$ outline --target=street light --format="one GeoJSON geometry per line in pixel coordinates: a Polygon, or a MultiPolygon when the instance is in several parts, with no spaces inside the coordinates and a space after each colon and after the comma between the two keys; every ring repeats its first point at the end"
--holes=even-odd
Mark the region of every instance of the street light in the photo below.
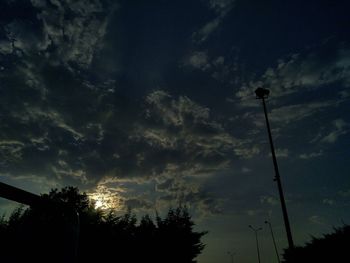
{"type": "Polygon", "coordinates": [[[233,253],[229,251],[228,250],[227,254],[230,255],[231,263],[234,263],[234,255],[236,255],[236,253],[233,253]]]}
{"type": "Polygon", "coordinates": [[[281,181],[278,166],[272,138],[269,122],[268,118],[266,104],[264,100],[268,98],[270,91],[266,89],[260,87],[255,90],[256,98],[262,100],[266,123],[269,139],[272,156],[274,167],[275,172],[275,176],[274,181],[276,181],[278,186],[279,194],[282,210],[284,221],[287,236],[289,247],[291,250],[294,248],[294,244],[291,231],[288,215],[285,200],[281,181]]]}
{"type": "Polygon", "coordinates": [[[278,262],[279,263],[280,263],[280,260],[277,247],[275,240],[274,235],[272,228],[272,226],[270,222],[266,220],[265,223],[266,224],[270,225],[269,226],[272,238],[275,250],[278,262]]]}
{"type": "Polygon", "coordinates": [[[249,225],[249,229],[250,228],[254,231],[255,235],[256,241],[257,250],[258,262],[261,263],[260,256],[259,246],[257,232],[263,229],[261,227],[259,228],[254,228],[253,226],[249,225]]]}

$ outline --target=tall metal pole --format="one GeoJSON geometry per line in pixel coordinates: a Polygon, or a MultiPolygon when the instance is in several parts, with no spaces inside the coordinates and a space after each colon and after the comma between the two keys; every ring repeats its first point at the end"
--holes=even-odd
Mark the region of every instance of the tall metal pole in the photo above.
{"type": "Polygon", "coordinates": [[[277,247],[274,236],[274,233],[273,232],[271,223],[269,221],[265,221],[265,224],[268,224],[269,226],[272,238],[275,250],[277,259],[278,261],[278,263],[280,263],[280,260],[277,247]]]}
{"type": "Polygon", "coordinates": [[[254,231],[256,240],[257,254],[258,258],[258,262],[261,263],[260,254],[258,239],[257,232],[261,230],[262,230],[262,228],[258,228],[256,229],[250,225],[249,224],[249,228],[250,228],[254,231]]]}
{"type": "Polygon", "coordinates": [[[269,94],[269,90],[261,88],[258,88],[255,92],[257,96],[257,98],[262,99],[266,123],[268,134],[270,145],[273,162],[274,165],[275,175],[274,181],[276,181],[278,186],[279,195],[280,199],[284,222],[288,241],[289,247],[291,250],[294,248],[294,244],[291,231],[288,215],[285,200],[281,181],[277,162],[274,146],[272,138],[270,126],[267,111],[265,100],[265,98],[267,98],[269,94]]]}

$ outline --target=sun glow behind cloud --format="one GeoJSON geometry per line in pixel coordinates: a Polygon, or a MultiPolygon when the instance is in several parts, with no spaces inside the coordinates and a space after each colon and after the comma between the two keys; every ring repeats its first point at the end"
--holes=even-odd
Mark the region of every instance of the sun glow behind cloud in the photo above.
{"type": "Polygon", "coordinates": [[[123,201],[121,197],[111,189],[106,187],[107,186],[99,185],[94,192],[92,192],[88,193],[90,200],[94,202],[94,205],[96,209],[106,210],[110,210],[119,211],[123,210],[123,201]]]}

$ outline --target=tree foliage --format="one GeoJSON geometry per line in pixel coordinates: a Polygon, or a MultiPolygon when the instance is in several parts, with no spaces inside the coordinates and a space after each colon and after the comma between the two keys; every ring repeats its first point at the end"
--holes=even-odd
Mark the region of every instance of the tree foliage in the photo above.
{"type": "Polygon", "coordinates": [[[286,249],[283,256],[284,260],[283,263],[296,263],[294,262],[303,263],[308,263],[313,262],[317,263],[326,262],[350,262],[349,248],[350,248],[350,225],[345,225],[340,228],[334,228],[334,232],[330,234],[326,234],[320,238],[312,237],[312,240],[303,246],[296,247],[292,250],[286,249]]]}
{"type": "Polygon", "coordinates": [[[49,194],[41,195],[45,205],[26,209],[21,207],[15,210],[8,219],[0,217],[0,262],[126,262],[151,262],[158,263],[162,262],[193,263],[204,248],[201,238],[207,232],[194,232],[194,223],[185,207],[174,209],[170,209],[164,219],[157,215],[155,221],[148,215],[143,216],[139,223],[135,215],[129,212],[122,216],[117,216],[114,212],[105,213],[95,208],[85,193],[80,193],[77,188],[67,187],[60,190],[54,189],[49,194]],[[75,213],[79,212],[79,221],[75,213]]]}

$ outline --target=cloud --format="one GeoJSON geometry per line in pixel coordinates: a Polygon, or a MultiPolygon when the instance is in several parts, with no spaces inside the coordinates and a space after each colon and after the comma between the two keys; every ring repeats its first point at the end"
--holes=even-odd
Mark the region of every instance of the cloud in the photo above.
{"type": "MultiPolygon", "coordinates": [[[[210,173],[225,167],[229,161],[228,156],[232,155],[238,142],[226,132],[220,124],[210,119],[210,110],[199,105],[188,98],[180,96],[177,100],[167,93],[159,90],[153,92],[147,96],[146,100],[147,104],[146,111],[146,127],[138,125],[135,135],[132,138],[154,149],[164,153],[160,156],[156,155],[163,163],[164,168],[168,164],[183,172],[187,171],[186,174],[193,174],[210,173]]],[[[145,163],[149,157],[149,150],[145,153],[145,163]]]]}
{"type": "Polygon", "coordinates": [[[24,145],[22,142],[18,141],[0,141],[0,150],[1,162],[0,160],[1,165],[6,166],[8,162],[13,162],[20,161],[22,158],[22,151],[24,147],[24,145]]]}
{"type": "Polygon", "coordinates": [[[46,192],[53,188],[57,188],[62,187],[62,185],[60,181],[55,178],[51,177],[47,177],[35,174],[30,174],[16,175],[9,173],[0,173],[0,177],[1,181],[2,182],[19,187],[32,192],[39,194],[46,192]]]}
{"type": "Polygon", "coordinates": [[[132,199],[127,199],[124,204],[128,209],[141,209],[139,208],[146,209],[154,209],[154,207],[152,203],[144,199],[138,198],[130,198],[132,199]]]}
{"type": "MultiPolygon", "coordinates": [[[[246,143],[232,137],[221,124],[211,117],[209,108],[202,106],[185,96],[175,97],[164,91],[160,90],[149,93],[143,100],[134,100],[124,96],[117,90],[114,80],[96,83],[88,80],[65,64],[59,65],[47,64],[39,59],[31,57],[21,60],[16,57],[11,57],[17,62],[11,71],[8,67],[0,73],[5,96],[0,98],[3,115],[1,125],[3,138],[0,144],[0,172],[7,173],[14,177],[34,177],[50,178],[63,184],[79,185],[82,189],[97,189],[103,178],[113,178],[122,185],[118,189],[138,189],[141,183],[145,187],[154,179],[163,180],[173,177],[199,178],[193,184],[200,188],[201,180],[229,167],[233,157],[249,155],[242,152],[246,147],[246,143]]],[[[182,198],[188,202],[192,200],[194,205],[213,212],[219,210],[212,197],[207,196],[205,190],[195,190],[184,183],[181,189],[182,198]]],[[[119,206],[147,207],[146,203],[137,202],[136,198],[156,205],[154,194],[143,196],[128,196],[123,192],[117,199],[119,206]]],[[[161,194],[178,201],[179,194],[172,191],[161,194]]]]}
{"type": "Polygon", "coordinates": [[[314,51],[304,54],[296,54],[292,55],[288,58],[279,60],[276,67],[271,67],[267,69],[263,75],[256,80],[251,80],[242,84],[241,88],[236,93],[236,97],[240,99],[243,105],[249,106],[249,104],[244,104],[254,93],[255,89],[259,87],[265,87],[270,89],[274,99],[277,99],[303,91],[319,89],[327,85],[338,83],[345,87],[349,86],[350,80],[350,49],[346,47],[330,41],[325,43],[314,51]]]}
{"type": "Polygon", "coordinates": [[[203,190],[201,184],[195,181],[182,177],[183,178],[176,177],[178,178],[169,178],[164,181],[160,180],[156,187],[161,196],[157,200],[157,207],[169,207],[169,203],[172,206],[177,206],[181,205],[189,208],[195,210],[198,216],[205,216],[216,215],[222,213],[222,206],[223,200],[220,199],[203,190]]]}
{"type": "Polygon", "coordinates": [[[218,17],[204,25],[200,30],[194,33],[193,33],[192,37],[198,42],[200,43],[206,41],[209,36],[218,28],[221,23],[223,19],[224,18],[220,16],[218,17]]]}
{"type": "Polygon", "coordinates": [[[338,194],[342,197],[346,197],[344,198],[350,197],[350,189],[348,190],[344,190],[338,191],[338,194]]]}
{"type": "Polygon", "coordinates": [[[222,83],[228,83],[233,84],[237,83],[239,78],[238,73],[238,63],[235,59],[233,62],[225,59],[225,56],[222,55],[213,57],[209,56],[207,51],[193,51],[182,59],[180,66],[184,66],[187,68],[199,70],[209,75],[214,79],[222,83]]]}
{"type": "Polygon", "coordinates": [[[323,102],[315,102],[299,104],[284,106],[272,109],[271,112],[270,116],[269,116],[272,122],[276,122],[280,124],[289,124],[290,122],[294,122],[299,121],[321,112],[325,109],[333,105],[332,101],[325,101],[323,102]]]}
{"type": "MultiPolygon", "coordinates": [[[[108,173],[109,183],[108,187],[113,188],[113,183],[126,191],[119,193],[121,201],[125,207],[130,206],[139,211],[173,205],[185,204],[192,207],[196,207],[203,214],[220,213],[220,201],[213,197],[202,188],[202,184],[210,177],[221,171],[228,169],[233,158],[246,157],[253,154],[247,147],[247,143],[236,139],[227,133],[222,125],[211,118],[209,109],[200,105],[189,98],[184,96],[175,97],[163,90],[157,90],[150,93],[145,97],[142,118],[135,121],[128,131],[128,135],[118,147],[117,155],[111,163],[110,170],[100,174],[102,181],[108,173]],[[145,194],[141,196],[133,194],[141,191],[145,194]]],[[[101,159],[97,152],[93,159],[101,159]]],[[[104,133],[109,134],[108,128],[104,133]]]]}
{"type": "MultiPolygon", "coordinates": [[[[110,4],[108,9],[104,6],[104,2],[99,0],[89,1],[83,0],[75,1],[67,0],[60,2],[56,1],[50,4],[43,1],[33,1],[33,5],[40,10],[38,17],[42,23],[44,36],[49,42],[46,46],[50,46],[55,50],[54,55],[56,58],[62,60],[67,63],[73,62],[83,67],[89,66],[95,53],[99,50],[101,44],[101,40],[105,35],[108,22],[111,13],[116,7],[110,4]]],[[[53,57],[52,52],[49,57],[53,57]]]]}
{"type": "Polygon", "coordinates": [[[263,204],[268,204],[272,206],[278,205],[280,203],[278,199],[279,198],[277,198],[274,196],[261,196],[260,198],[260,202],[263,204]]]}
{"type": "Polygon", "coordinates": [[[125,203],[123,199],[122,194],[126,191],[120,187],[114,184],[113,186],[110,185],[111,181],[105,180],[99,182],[96,187],[87,191],[87,194],[92,201],[95,202],[95,207],[108,210],[121,211],[125,210],[124,209],[125,203]]]}
{"type": "MultiPolygon", "coordinates": [[[[276,157],[281,158],[287,158],[289,155],[289,150],[287,149],[281,149],[277,148],[275,151],[276,157]]],[[[269,152],[269,156],[272,156],[271,152],[270,154],[269,152]]]]}
{"type": "Polygon", "coordinates": [[[323,204],[330,205],[331,206],[335,204],[335,201],[331,199],[325,198],[327,199],[323,199],[322,202],[323,204]]]}
{"type": "Polygon", "coordinates": [[[202,52],[198,51],[190,55],[186,63],[186,65],[192,66],[194,68],[199,69],[203,71],[205,71],[211,68],[211,66],[208,60],[209,60],[208,56],[206,52],[202,52]]]}
{"type": "Polygon", "coordinates": [[[116,8],[116,4],[106,6],[111,1],[97,0],[90,1],[86,0],[71,1],[71,0],[58,1],[40,0],[31,0],[32,6],[30,10],[32,13],[32,17],[14,19],[5,25],[6,35],[6,39],[0,43],[0,52],[3,54],[15,53],[19,55],[34,56],[42,56],[55,64],[63,63],[67,65],[72,65],[84,68],[88,67],[91,63],[94,57],[101,48],[102,40],[106,32],[106,29],[111,15],[116,8]]]}
{"type": "Polygon", "coordinates": [[[234,5],[235,0],[211,0],[207,3],[209,4],[209,8],[215,12],[216,16],[215,18],[208,22],[201,28],[197,31],[192,34],[192,37],[195,42],[200,43],[201,43],[207,40],[210,35],[219,27],[229,12],[230,12],[234,5]]]}
{"type": "MultiPolygon", "coordinates": [[[[278,138],[280,134],[292,131],[295,126],[301,123],[314,123],[318,116],[320,116],[326,109],[330,111],[330,107],[336,107],[338,101],[334,100],[328,100],[330,101],[325,101],[305,103],[283,106],[276,106],[271,109],[269,113],[269,119],[273,129],[272,132],[273,135],[278,138]],[[289,130],[282,130],[287,128],[289,130]]],[[[241,115],[236,123],[245,123],[246,127],[251,127],[250,132],[252,133],[251,137],[256,139],[252,141],[257,145],[259,145],[256,142],[257,136],[261,131],[265,130],[265,122],[263,114],[259,109],[248,111],[241,115]]],[[[289,153],[285,150],[282,150],[281,157],[287,157],[289,153]]],[[[321,139],[319,138],[315,139],[314,133],[312,141],[321,139]]],[[[317,136],[321,137],[322,135],[317,136]]],[[[255,104],[257,104],[255,100],[255,104]]],[[[314,125],[318,125],[318,123],[314,125]]]]}
{"type": "Polygon", "coordinates": [[[316,158],[322,156],[324,155],[322,154],[324,154],[322,150],[321,150],[318,152],[304,153],[299,155],[299,158],[302,159],[308,160],[309,159],[316,158]]]}
{"type": "Polygon", "coordinates": [[[314,215],[308,218],[308,220],[312,223],[318,225],[325,225],[325,221],[323,217],[322,219],[322,217],[317,215],[314,215]]]}
{"type": "Polygon", "coordinates": [[[233,3],[234,5],[235,0],[209,0],[209,2],[210,8],[215,10],[216,12],[221,13],[230,8],[232,8],[233,3]]]}
{"type": "Polygon", "coordinates": [[[257,144],[250,143],[252,142],[248,140],[244,142],[244,140],[242,140],[243,145],[240,147],[235,148],[235,151],[236,155],[240,156],[246,159],[249,159],[255,156],[261,152],[260,146],[257,144]]]}
{"type": "Polygon", "coordinates": [[[241,171],[243,172],[241,173],[251,173],[252,169],[245,167],[243,167],[241,171]]]}
{"type": "Polygon", "coordinates": [[[347,123],[342,119],[337,119],[332,122],[333,128],[333,130],[320,140],[321,142],[326,143],[335,143],[338,139],[339,137],[348,133],[349,131],[348,126],[349,128],[349,124],[347,123]]]}

